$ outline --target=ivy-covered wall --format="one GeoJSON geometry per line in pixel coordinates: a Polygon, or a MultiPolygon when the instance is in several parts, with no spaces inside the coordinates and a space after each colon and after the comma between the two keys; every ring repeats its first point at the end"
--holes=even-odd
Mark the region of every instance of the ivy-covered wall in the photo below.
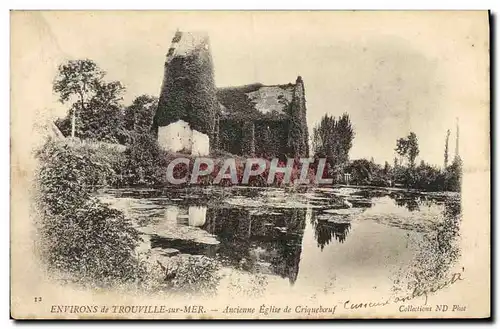
{"type": "Polygon", "coordinates": [[[302,78],[298,77],[295,85],[291,84],[272,86],[265,86],[261,84],[255,84],[239,87],[219,89],[217,95],[223,107],[220,115],[221,119],[218,128],[218,143],[216,147],[231,153],[241,155],[253,155],[263,157],[304,157],[309,155],[308,132],[306,117],[305,92],[302,78]],[[267,88],[265,92],[260,92],[263,88],[267,88]],[[263,95],[260,100],[256,95],[263,95]],[[280,104],[277,110],[276,104],[280,104]]]}
{"type": "MultiPolygon", "coordinates": [[[[157,110],[153,122],[153,128],[156,133],[159,126],[166,126],[179,120],[187,121],[191,128],[207,135],[212,140],[215,123],[215,115],[219,106],[216,95],[212,60],[209,48],[208,38],[204,38],[187,51],[185,49],[180,53],[176,52],[181,48],[172,47],[165,64],[165,72],[157,110]]],[[[177,34],[172,44],[182,43],[184,36],[177,34]]]]}
{"type": "Polygon", "coordinates": [[[250,155],[270,157],[303,157],[309,155],[308,134],[306,116],[305,90],[302,78],[298,77],[295,83],[268,86],[258,83],[237,87],[215,88],[213,65],[209,47],[208,37],[187,33],[177,32],[172,41],[172,46],[168,51],[163,82],[157,110],[153,120],[153,130],[157,135],[159,127],[163,127],[181,120],[187,122],[190,128],[209,136],[211,150],[221,150],[238,155],[250,155]]]}
{"type": "Polygon", "coordinates": [[[284,158],[287,156],[287,140],[289,125],[289,119],[279,121],[259,121],[255,123],[255,152],[257,156],[267,158],[277,157],[284,158]]]}
{"type": "Polygon", "coordinates": [[[306,115],[305,94],[305,88],[301,77],[299,76],[296,81],[296,83],[292,101],[289,108],[290,120],[287,145],[288,145],[288,154],[292,157],[307,157],[309,154],[309,139],[306,115]]]}
{"type": "Polygon", "coordinates": [[[274,157],[285,158],[289,156],[288,143],[288,138],[290,119],[284,119],[280,121],[274,120],[260,120],[252,122],[245,121],[225,120],[220,121],[219,141],[218,148],[233,154],[249,156],[250,155],[260,157],[269,158],[274,157]]]}
{"type": "Polygon", "coordinates": [[[219,122],[219,144],[215,147],[233,154],[242,155],[242,138],[243,134],[242,123],[238,121],[221,119],[219,122]]]}

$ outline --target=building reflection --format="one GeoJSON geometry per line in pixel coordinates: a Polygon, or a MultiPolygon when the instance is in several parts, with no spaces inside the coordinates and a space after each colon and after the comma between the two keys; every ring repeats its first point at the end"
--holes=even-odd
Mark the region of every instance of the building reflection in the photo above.
{"type": "Polygon", "coordinates": [[[177,240],[153,239],[153,247],[174,248],[179,249],[181,253],[204,254],[211,257],[218,257],[224,265],[234,267],[248,272],[278,275],[289,280],[293,285],[297,278],[302,248],[302,242],[307,220],[311,223],[318,246],[322,249],[333,241],[344,242],[350,229],[350,223],[336,223],[316,220],[315,212],[304,208],[282,209],[215,208],[203,206],[190,206],[182,209],[172,208],[166,215],[170,218],[177,216],[177,224],[198,227],[215,236],[220,243],[215,246],[205,246],[201,243],[192,241],[177,240]]]}
{"type": "Polygon", "coordinates": [[[190,206],[188,210],[188,225],[191,226],[200,227],[204,225],[206,221],[206,219],[207,207],[203,206],[190,206]]]}
{"type": "Polygon", "coordinates": [[[277,212],[267,212],[253,213],[247,209],[227,208],[207,209],[207,219],[202,228],[212,234],[216,235],[220,243],[218,253],[223,262],[250,272],[273,274],[289,279],[290,283],[294,283],[298,274],[302,241],[306,219],[306,209],[281,209],[277,212]]]}

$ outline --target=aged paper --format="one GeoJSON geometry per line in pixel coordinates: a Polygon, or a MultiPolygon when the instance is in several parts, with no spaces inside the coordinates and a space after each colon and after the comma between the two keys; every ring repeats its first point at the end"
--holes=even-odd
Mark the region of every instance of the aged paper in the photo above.
{"type": "Polygon", "coordinates": [[[489,14],[485,11],[356,11],[274,12],[65,11],[11,11],[11,316],[16,319],[287,319],[386,318],[485,318],[490,316],[490,183],[489,14]]]}

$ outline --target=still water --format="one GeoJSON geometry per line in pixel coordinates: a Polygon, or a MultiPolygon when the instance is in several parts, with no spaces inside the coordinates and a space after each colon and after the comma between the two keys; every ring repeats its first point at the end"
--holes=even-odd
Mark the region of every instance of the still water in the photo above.
{"type": "Polygon", "coordinates": [[[412,284],[431,284],[446,277],[459,255],[460,197],[455,193],[432,193],[412,192],[400,189],[334,187],[330,188],[312,188],[300,191],[272,188],[227,188],[133,189],[106,190],[101,193],[102,200],[123,212],[132,219],[143,240],[137,252],[152,251],[163,257],[173,257],[184,254],[203,255],[219,260],[226,270],[263,275],[272,278],[288,289],[305,289],[319,292],[346,291],[355,286],[359,289],[381,289],[396,292],[407,289],[412,284]]]}

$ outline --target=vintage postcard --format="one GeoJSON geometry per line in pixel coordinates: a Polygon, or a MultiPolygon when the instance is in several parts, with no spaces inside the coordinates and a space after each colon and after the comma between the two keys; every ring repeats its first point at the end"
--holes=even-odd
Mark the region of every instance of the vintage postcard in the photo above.
{"type": "Polygon", "coordinates": [[[16,319],[317,319],[402,318],[490,318],[490,119],[489,12],[483,11],[11,11],[11,316],[16,319]]]}

